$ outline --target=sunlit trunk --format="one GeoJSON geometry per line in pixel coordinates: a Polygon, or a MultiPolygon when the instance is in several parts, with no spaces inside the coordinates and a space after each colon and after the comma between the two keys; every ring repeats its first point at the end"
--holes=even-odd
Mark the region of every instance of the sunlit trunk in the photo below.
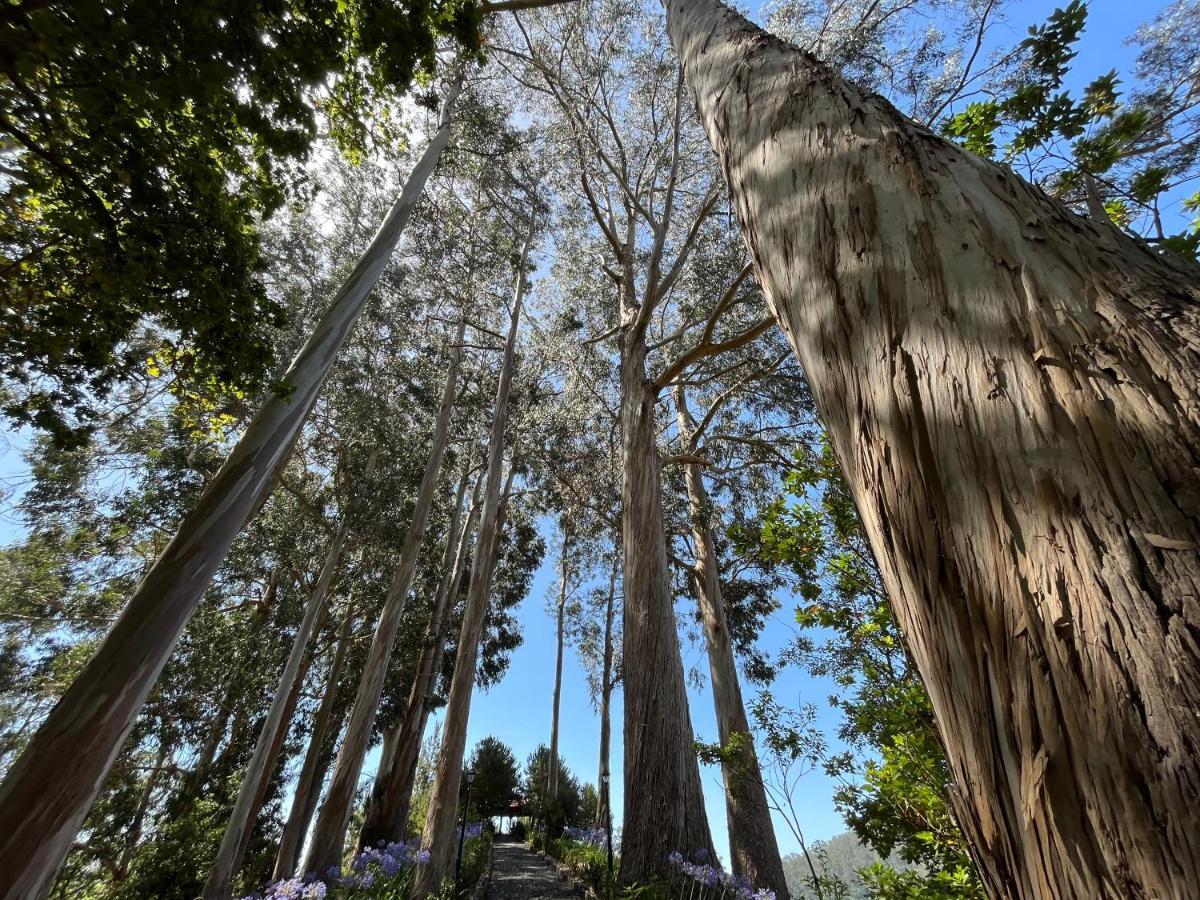
{"type": "MultiPolygon", "coordinates": [[[[767,796],[740,687],[733,646],[727,625],[717,554],[713,536],[709,496],[699,463],[684,463],[684,469],[695,562],[693,576],[706,639],[719,739],[724,752],[722,771],[733,872],[744,875],[758,888],[769,888],[782,900],[789,896],[767,796]]],[[[688,408],[684,386],[675,386],[680,436],[686,444],[695,432],[696,424],[688,408]]]]}
{"type": "Polygon", "coordinates": [[[764,33],[714,0],[667,0],[669,29],[710,139],[718,153],[767,299],[797,353],[854,497],[894,610],[930,696],[954,783],[950,798],[988,892],[999,899],[1194,897],[1200,877],[1200,486],[1200,274],[1194,266],[1156,254],[1108,225],[1081,219],[1011,173],[931,135],[877,97],[864,95],[817,60],[764,33]]]}
{"type": "Polygon", "coordinates": [[[429,701],[436,681],[445,644],[446,617],[452,598],[457,595],[478,501],[478,485],[471,508],[462,524],[465,491],[471,472],[465,469],[460,479],[442,561],[442,574],[413,681],[401,721],[386,734],[378,771],[359,837],[359,848],[372,846],[381,840],[388,842],[404,839],[416,763],[429,711],[429,701]]]}
{"type": "Polygon", "coordinates": [[[344,713],[340,713],[334,723],[334,709],[336,705],[341,673],[352,636],[354,619],[353,610],[348,610],[343,620],[333,658],[325,678],[325,690],[314,720],[308,746],[299,776],[294,789],[292,803],[277,852],[273,879],[290,879],[295,873],[303,842],[316,807],[325,772],[332,756],[332,751],[326,749],[327,739],[332,731],[336,741],[336,733],[340,731],[344,713]]]}
{"type": "Polygon", "coordinates": [[[462,82],[455,81],[445,99],[438,129],[369,246],[283,378],[287,390],[272,391],[161,556],[146,575],[93,656],[42,724],[0,786],[0,868],[6,885],[3,897],[28,900],[46,895],[137,716],[182,631],[242,527],[267,496],[339,352],[385,267],[429,176],[449,138],[450,112],[462,82]]]}
{"type": "Polygon", "coordinates": [[[669,873],[668,854],[713,849],[705,811],[676,624],[664,526],[656,420],[657,392],[646,374],[644,333],[626,326],[621,337],[621,418],[623,485],[621,522],[624,557],[623,598],[624,772],[624,820],[620,877],[622,884],[642,883],[669,873]]]}
{"type": "MultiPolygon", "coordinates": [[[[343,512],[315,585],[311,591],[288,658],[280,678],[267,716],[262,726],[212,869],[203,891],[204,900],[223,900],[231,896],[233,880],[239,868],[283,738],[290,722],[290,716],[286,714],[290,696],[293,709],[297,690],[303,679],[301,668],[314,629],[325,610],[328,594],[338,568],[350,521],[349,514],[343,512]]],[[[361,485],[363,491],[369,490],[378,455],[377,449],[371,449],[361,485]]]]}
{"type": "Polygon", "coordinates": [[[508,401],[515,363],[516,340],[526,282],[526,265],[532,240],[532,233],[524,242],[518,268],[512,313],[498,385],[488,451],[488,466],[480,524],[448,702],[442,742],[438,757],[437,772],[424,829],[422,844],[432,852],[429,864],[419,868],[416,883],[417,896],[436,892],[449,871],[455,844],[453,839],[471,699],[477,673],[478,652],[490,595],[491,580],[497,543],[505,428],[508,401]]]}
{"type": "Polygon", "coordinates": [[[329,788],[321,808],[303,872],[323,875],[331,868],[339,868],[361,769],[368,749],[392,651],[416,568],[430,510],[434,501],[442,463],[449,438],[450,421],[457,393],[465,322],[463,318],[454,337],[449,366],[426,465],[398,563],[374,634],[329,788]]]}

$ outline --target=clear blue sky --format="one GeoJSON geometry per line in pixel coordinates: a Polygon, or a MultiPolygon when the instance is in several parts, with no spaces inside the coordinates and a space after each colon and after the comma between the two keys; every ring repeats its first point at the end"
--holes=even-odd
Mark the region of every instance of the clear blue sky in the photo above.
{"type": "MultiPolygon", "coordinates": [[[[514,654],[504,682],[487,692],[475,692],[469,731],[469,747],[484,736],[494,735],[512,747],[521,763],[539,743],[548,742],[554,670],[554,625],[546,610],[546,593],[554,587],[553,554],[551,550],[518,614],[524,631],[524,644],[514,654]]],[[[1121,0],[1091,0],[1089,22],[1074,68],[1080,83],[1111,68],[1128,73],[1135,54],[1123,43],[1139,23],[1148,20],[1167,5],[1165,0],[1149,0],[1133,5],[1121,0]]],[[[583,780],[595,783],[598,764],[598,717],[590,703],[579,661],[570,650],[566,658],[562,704],[561,752],[569,767],[583,780]]],[[[827,838],[846,829],[832,805],[833,783],[819,772],[809,775],[801,784],[798,806],[803,812],[806,839],[827,838]]],[[[0,479],[7,501],[0,501],[0,541],[6,542],[20,538],[11,518],[11,497],[22,489],[25,470],[18,451],[26,442],[17,435],[0,435],[0,479]]],[[[783,673],[772,690],[779,701],[794,704],[815,703],[823,709],[820,723],[831,733],[839,721],[824,701],[832,689],[828,682],[813,682],[794,670],[783,673]]],[[[702,774],[709,819],[720,854],[728,860],[728,844],[719,771],[707,767],[702,774]]],[[[1015,41],[1022,37],[1028,25],[1043,21],[1058,3],[1041,0],[1020,0],[1013,4],[1008,36],[1015,41]]],[[[692,690],[690,695],[693,726],[698,739],[712,741],[717,738],[710,693],[692,690]]],[[[765,650],[775,651],[783,647],[794,633],[788,600],[765,631],[760,642],[765,650]]],[[[620,725],[622,716],[619,693],[614,711],[613,778],[614,821],[619,824],[622,810],[620,725]]],[[[685,668],[696,666],[706,673],[708,665],[699,646],[684,646],[685,668]]],[[[776,822],[782,852],[797,852],[798,845],[782,822],[776,822]]],[[[374,773],[373,758],[363,772],[374,773]]]]}

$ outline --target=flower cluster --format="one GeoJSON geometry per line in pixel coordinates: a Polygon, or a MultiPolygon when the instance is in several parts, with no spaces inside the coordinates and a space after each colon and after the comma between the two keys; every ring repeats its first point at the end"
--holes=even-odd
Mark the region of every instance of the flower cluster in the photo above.
{"type": "Polygon", "coordinates": [[[267,886],[262,894],[252,894],[242,900],[323,900],[326,895],[327,889],[325,884],[319,881],[297,878],[279,881],[267,886]]]}
{"type": "Polygon", "coordinates": [[[709,853],[702,849],[695,854],[696,862],[689,861],[681,852],[675,851],[668,855],[668,862],[688,881],[704,890],[720,891],[722,897],[727,895],[738,900],[775,900],[775,893],[767,888],[757,889],[746,877],[725,872],[718,866],[708,863],[709,853]]]}
{"type": "Polygon", "coordinates": [[[482,821],[466,824],[465,833],[460,826],[456,835],[456,841],[460,838],[464,841],[469,841],[480,836],[483,832],[484,827],[482,821]]]}
{"type": "Polygon", "coordinates": [[[378,879],[391,880],[409,872],[414,866],[428,864],[430,857],[430,850],[421,849],[417,838],[406,842],[379,843],[377,847],[365,849],[352,859],[349,873],[340,879],[341,884],[352,888],[367,889],[373,887],[378,879]]]}
{"type": "Polygon", "coordinates": [[[596,847],[604,847],[607,842],[607,831],[603,828],[566,827],[563,833],[565,837],[571,840],[596,847]]]}

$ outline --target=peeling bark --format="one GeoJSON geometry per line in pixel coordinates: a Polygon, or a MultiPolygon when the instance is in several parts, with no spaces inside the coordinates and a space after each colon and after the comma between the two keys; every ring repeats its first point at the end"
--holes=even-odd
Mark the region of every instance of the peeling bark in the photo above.
{"type": "Polygon", "coordinates": [[[624,664],[624,818],[620,880],[625,885],[648,881],[669,871],[668,856],[673,851],[692,853],[702,849],[712,852],[712,841],[704,806],[675,617],[664,526],[655,412],[658,392],[645,373],[646,342],[641,328],[626,326],[621,335],[622,537],[624,552],[623,656],[624,664]]]}
{"type": "Polygon", "coordinates": [[[1200,332],[1200,281],[1193,266],[1155,255],[1113,228],[1077,217],[1010,172],[940,140],[874,96],[865,96],[810,56],[772,37],[713,0],[667,0],[668,25],[710,139],[720,158],[766,297],[801,362],[851,488],[895,612],[931,698],[953,779],[952,803],[991,896],[1030,899],[1188,897],[1200,882],[1200,332]]]}
{"type": "Polygon", "coordinates": [[[449,139],[450,112],[461,86],[461,76],[445,97],[439,127],[374,238],[282,380],[293,389],[286,397],[275,393],[267,399],[168,546],[144,578],[96,652],[48,716],[0,785],[0,867],[6,882],[3,898],[38,898],[47,895],[79,829],[178,638],[242,527],[264,502],[339,352],[385,267],[427,180],[449,139]]]}
{"type": "MultiPolygon", "coordinates": [[[[743,748],[736,758],[723,760],[722,771],[733,872],[746,876],[756,887],[772,889],[780,900],[787,900],[788,892],[767,796],[742,695],[732,643],[727,625],[717,554],[711,526],[709,497],[699,464],[684,464],[684,470],[695,559],[693,574],[706,640],[720,745],[728,751],[733,740],[744,741],[743,748]]],[[[678,385],[675,390],[680,435],[684,445],[691,445],[697,426],[687,406],[685,389],[678,385]]]]}
{"type": "Polygon", "coordinates": [[[450,869],[455,846],[453,839],[471,699],[476,679],[479,647],[490,596],[492,572],[495,560],[501,499],[500,487],[503,465],[504,436],[508,401],[515,363],[516,339],[526,285],[526,266],[533,239],[532,233],[525,239],[519,261],[512,313],[497,390],[494,414],[489,440],[488,465],[480,523],[448,703],[433,792],[425,822],[422,845],[431,851],[430,863],[418,869],[414,890],[416,896],[436,894],[450,869]]]}
{"type": "Polygon", "coordinates": [[[398,563],[368,653],[330,785],[320,811],[304,869],[306,873],[322,875],[332,868],[340,868],[347,830],[364,759],[368,750],[389,663],[416,568],[449,437],[449,425],[457,393],[465,322],[463,317],[458,326],[427,460],[398,563]]]}

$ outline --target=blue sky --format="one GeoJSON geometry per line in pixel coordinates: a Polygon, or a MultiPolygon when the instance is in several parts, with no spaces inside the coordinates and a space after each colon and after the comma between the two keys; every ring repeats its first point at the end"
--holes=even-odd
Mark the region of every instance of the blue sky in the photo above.
{"type": "MultiPolygon", "coordinates": [[[[546,609],[546,597],[554,585],[553,556],[551,550],[518,614],[524,631],[524,644],[514,654],[505,680],[487,692],[476,691],[468,735],[469,746],[491,734],[507,743],[522,762],[538,744],[549,740],[554,667],[554,624],[546,609]]],[[[1147,21],[1167,5],[1163,0],[1147,0],[1134,6],[1121,0],[1092,0],[1088,25],[1072,70],[1081,75],[1074,87],[1111,68],[1129,72],[1135,52],[1123,42],[1140,22],[1147,21]]],[[[577,657],[568,649],[563,685],[561,754],[580,780],[595,782],[598,763],[599,719],[591,704],[577,657]]],[[[816,771],[801,781],[797,803],[807,840],[829,837],[846,829],[831,800],[835,784],[816,771]]],[[[832,733],[839,719],[824,701],[833,687],[792,670],[782,673],[772,691],[780,702],[797,705],[815,703],[822,709],[818,723],[832,733]]],[[[728,860],[724,810],[719,772],[711,767],[702,772],[708,816],[720,854],[728,860]]],[[[21,490],[25,469],[18,452],[25,442],[17,435],[0,435],[0,481],[7,497],[21,490]]],[[[1057,4],[1046,0],[1021,0],[1013,4],[1007,37],[1019,41],[1028,25],[1043,21],[1057,4]]],[[[690,689],[692,723],[698,739],[712,741],[717,737],[710,694],[705,690],[690,689]]],[[[783,647],[795,632],[787,599],[760,639],[764,649],[774,652],[783,647]]],[[[620,725],[622,717],[619,692],[614,710],[613,779],[614,821],[619,824],[622,810],[620,725]]],[[[20,537],[12,522],[10,502],[0,501],[0,540],[9,541],[20,537]]],[[[707,672],[707,662],[699,645],[684,645],[684,666],[707,672]]],[[[776,830],[783,853],[797,852],[798,844],[780,820],[776,830]]],[[[372,759],[363,771],[373,773],[372,759]]]]}

